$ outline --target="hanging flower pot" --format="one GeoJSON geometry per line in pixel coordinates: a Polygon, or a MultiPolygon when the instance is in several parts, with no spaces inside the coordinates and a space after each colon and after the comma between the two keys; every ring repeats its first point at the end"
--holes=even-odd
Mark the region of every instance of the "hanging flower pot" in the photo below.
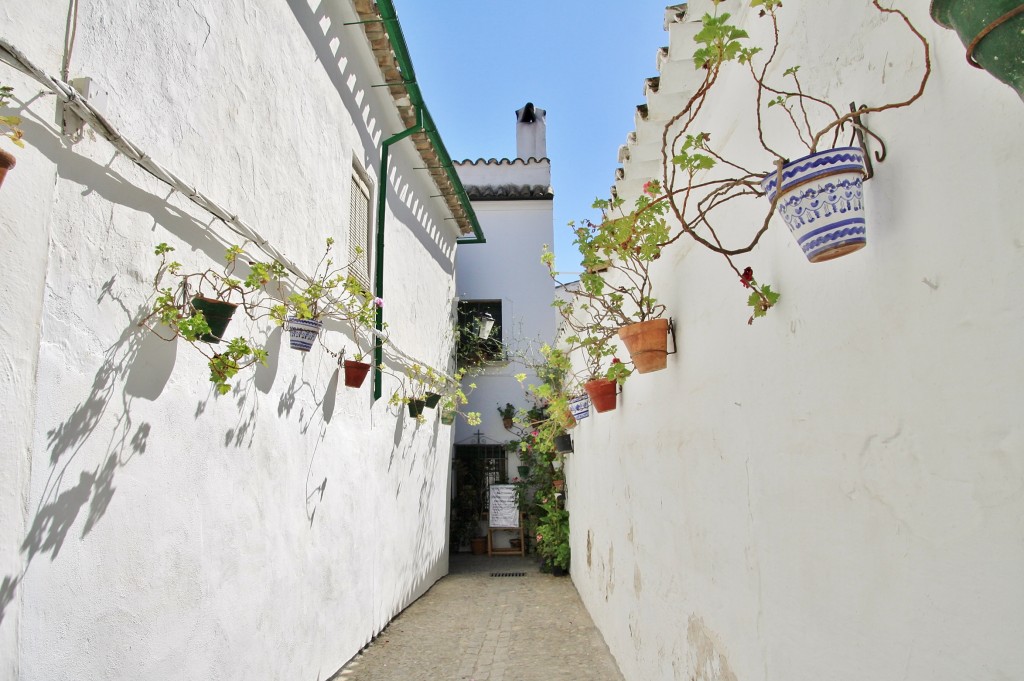
{"type": "Polygon", "coordinates": [[[222,340],[237,305],[220,300],[197,296],[191,302],[193,309],[202,312],[211,331],[199,337],[201,341],[209,343],[218,343],[222,340]]]}
{"type": "Polygon", "coordinates": [[[439,394],[428,392],[425,397],[425,407],[433,409],[438,405],[441,396],[439,394]]]}
{"type": "Polygon", "coordinates": [[[421,415],[425,406],[425,400],[421,399],[413,399],[408,402],[408,412],[410,417],[415,418],[421,415]]]}
{"type": "Polygon", "coordinates": [[[554,445],[557,452],[562,453],[566,453],[573,452],[573,445],[571,437],[567,434],[564,434],[554,437],[554,445]]]}
{"type": "Polygon", "coordinates": [[[955,30],[967,50],[966,59],[972,66],[984,69],[999,80],[1011,86],[1024,99],[1024,51],[1021,37],[1024,33],[1024,5],[1018,0],[932,0],[930,11],[932,18],[941,26],[955,30]]]}
{"type": "Polygon", "coordinates": [[[345,385],[348,387],[358,388],[362,385],[367,375],[370,368],[370,364],[351,360],[344,360],[345,385]]]}
{"type": "Polygon", "coordinates": [[[0,186],[2,186],[5,177],[8,171],[16,165],[16,158],[10,153],[0,149],[0,186]]]}
{"type": "Polygon", "coordinates": [[[290,347],[293,349],[308,352],[317,338],[323,326],[323,321],[315,319],[301,319],[289,317],[287,321],[287,326],[290,336],[290,347]]]}
{"type": "Polygon", "coordinates": [[[557,491],[562,491],[564,488],[564,479],[556,479],[551,482],[553,482],[553,488],[557,491]]]}
{"type": "Polygon", "coordinates": [[[454,423],[456,416],[455,410],[451,409],[443,409],[441,416],[441,423],[445,425],[451,425],[454,423]]]}
{"type": "Polygon", "coordinates": [[[529,475],[530,467],[521,465],[517,467],[517,471],[521,479],[526,479],[529,475]]]}
{"type": "Polygon", "coordinates": [[[780,197],[776,205],[779,214],[787,224],[792,234],[810,262],[824,262],[856,251],[866,246],[866,226],[863,209],[863,179],[866,172],[862,149],[855,147],[843,147],[815,153],[785,164],[782,169],[781,183],[777,171],[768,174],[761,184],[769,199],[774,201],[777,193],[780,197]]]}
{"type": "Polygon", "coordinates": [[[602,378],[593,380],[586,383],[584,387],[595,409],[598,413],[616,409],[616,390],[617,386],[616,382],[611,380],[602,378]]]}
{"type": "Polygon", "coordinates": [[[619,327],[618,333],[630,354],[637,372],[641,374],[665,369],[667,364],[667,351],[668,319],[655,319],[619,327]]]}

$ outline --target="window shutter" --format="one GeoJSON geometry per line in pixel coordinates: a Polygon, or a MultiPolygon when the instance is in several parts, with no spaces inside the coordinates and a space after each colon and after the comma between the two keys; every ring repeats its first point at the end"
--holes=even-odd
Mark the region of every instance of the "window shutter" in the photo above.
{"type": "Polygon", "coordinates": [[[351,264],[348,272],[353,276],[369,291],[370,287],[370,236],[371,232],[370,211],[370,199],[368,187],[359,174],[353,173],[350,194],[350,210],[348,252],[348,257],[351,264]],[[357,255],[358,249],[362,249],[362,253],[357,255]]]}

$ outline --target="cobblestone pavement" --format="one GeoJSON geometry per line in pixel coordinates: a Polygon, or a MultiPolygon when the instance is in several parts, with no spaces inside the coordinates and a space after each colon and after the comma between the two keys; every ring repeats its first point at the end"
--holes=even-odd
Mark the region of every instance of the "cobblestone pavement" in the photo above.
{"type": "Polygon", "coordinates": [[[570,578],[539,573],[536,561],[515,557],[478,557],[459,554],[451,557],[450,573],[392,621],[376,639],[332,678],[338,681],[623,681],[619,669],[583,606],[570,578]],[[494,573],[525,572],[525,576],[490,576],[494,573]]]}

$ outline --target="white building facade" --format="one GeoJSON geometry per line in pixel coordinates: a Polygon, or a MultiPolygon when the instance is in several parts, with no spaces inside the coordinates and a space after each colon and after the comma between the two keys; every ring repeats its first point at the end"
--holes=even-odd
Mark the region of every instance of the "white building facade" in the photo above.
{"type": "MultiPolygon", "coordinates": [[[[486,244],[461,251],[456,261],[456,282],[460,305],[492,311],[496,321],[494,336],[506,349],[508,358],[486,363],[462,382],[477,386],[469,394],[468,410],[480,412],[483,422],[476,427],[459,420],[455,430],[456,456],[460,447],[486,447],[486,456],[505,456],[505,481],[514,478],[519,460],[514,452],[504,453],[504,444],[519,437],[520,433],[505,428],[497,407],[512,404],[517,410],[528,411],[535,404],[524,388],[537,380],[532,367],[541,361],[540,344],[553,342],[557,318],[553,306],[555,284],[541,258],[542,250],[553,243],[553,191],[551,185],[550,162],[546,155],[546,112],[530,103],[516,112],[516,158],[463,161],[455,164],[487,238],[486,244]],[[522,384],[515,377],[521,372],[528,376],[522,384]]],[[[497,537],[496,543],[505,541],[506,537],[497,537]]]]}
{"type": "MultiPolygon", "coordinates": [[[[1024,369],[1019,350],[1024,324],[1018,293],[1024,273],[1024,225],[1017,196],[1024,181],[1024,109],[1016,92],[967,64],[958,37],[931,21],[926,2],[897,2],[931,44],[931,79],[917,104],[864,119],[889,149],[864,187],[870,231],[867,248],[830,262],[809,264],[777,216],[755,251],[736,258],[783,295],[767,316],[747,326],[746,291],[721,257],[685,238],[654,262],[655,294],[674,319],[679,353],[669,356],[667,370],[629,378],[614,410],[580,421],[567,465],[574,583],[629,681],[692,679],[703,681],[1024,678],[1024,543],[1024,369]]],[[[848,101],[873,106],[915,89],[924,66],[920,46],[865,2],[792,1],[778,11],[785,41],[777,60],[780,69],[798,64],[805,92],[821,92],[845,111],[848,101]]],[[[623,151],[616,191],[630,206],[648,180],[662,177],[661,132],[704,77],[693,65],[694,37],[712,2],[691,2],[668,12],[668,49],[659,54],[660,80],[649,80],[636,131],[623,151]]],[[[713,146],[754,166],[750,79],[743,66],[732,65],[703,111],[713,146]]],[[[770,27],[747,2],[728,1],[716,8],[761,41],[770,27]]],[[[761,223],[760,207],[734,213],[733,227],[761,223]]]]}
{"type": "Polygon", "coordinates": [[[451,431],[432,410],[423,424],[387,403],[410,360],[445,370],[451,354],[456,242],[476,225],[457,178],[439,169],[447,155],[435,138],[412,130],[426,115],[389,2],[330,0],[318,3],[81,3],[70,19],[66,1],[0,6],[0,82],[15,88],[10,114],[21,115],[26,145],[0,191],[0,239],[10,295],[3,302],[0,429],[6,438],[0,479],[0,679],[329,678],[403,608],[447,572],[448,475],[451,431]],[[373,399],[374,376],[360,389],[345,389],[333,353],[356,351],[350,332],[330,324],[311,353],[292,351],[278,326],[236,318],[230,331],[266,339],[268,366],[239,373],[228,395],[213,394],[204,358],[182,341],[166,343],[138,325],[152,304],[159,242],[174,246],[173,258],[189,269],[219,268],[229,244],[245,245],[247,259],[279,253],[305,274],[314,271],[329,236],[344,255],[357,243],[366,248],[364,276],[372,283],[380,276],[389,343],[383,351],[382,399],[373,399]],[[59,97],[29,67],[60,81],[89,77],[88,98],[122,140],[120,149],[94,127],[65,130],[59,97]],[[155,159],[165,171],[162,181],[141,168],[155,159]],[[382,149],[391,154],[381,183],[382,149]],[[124,144],[141,152],[134,164],[124,144]]]}

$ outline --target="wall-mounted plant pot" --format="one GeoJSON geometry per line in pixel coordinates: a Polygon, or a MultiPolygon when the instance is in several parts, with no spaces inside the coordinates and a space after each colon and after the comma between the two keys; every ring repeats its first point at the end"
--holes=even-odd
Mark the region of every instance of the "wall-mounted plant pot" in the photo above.
{"type": "Polygon", "coordinates": [[[564,479],[556,479],[552,481],[553,487],[556,491],[560,491],[564,490],[564,479]]]}
{"type": "Polygon", "coordinates": [[[409,416],[414,418],[421,415],[425,406],[425,400],[421,399],[415,399],[409,401],[407,405],[409,416]]]}
{"type": "Polygon", "coordinates": [[[451,425],[454,423],[456,416],[456,412],[451,409],[443,409],[440,420],[442,424],[447,425],[451,425]]]}
{"type": "Polygon", "coordinates": [[[617,386],[616,382],[608,379],[596,379],[586,383],[584,387],[595,409],[599,413],[616,409],[616,390],[617,386]]]}
{"type": "Polygon", "coordinates": [[[322,320],[302,319],[291,317],[287,321],[287,328],[290,335],[290,348],[301,351],[308,352],[317,338],[323,326],[322,320]]]}
{"type": "Polygon", "coordinates": [[[209,343],[218,343],[222,340],[237,305],[229,302],[198,296],[191,300],[192,308],[203,313],[211,332],[200,336],[199,340],[209,343]]]}
{"type": "Polygon", "coordinates": [[[629,352],[637,372],[642,374],[665,369],[667,364],[667,340],[669,327],[667,319],[655,319],[619,327],[618,334],[629,352]]]}
{"type": "Polygon", "coordinates": [[[530,468],[529,466],[517,466],[517,471],[521,479],[525,479],[529,476],[530,468]]]}
{"type": "Polygon", "coordinates": [[[1,187],[8,171],[16,165],[16,158],[10,153],[0,149],[0,185],[1,187]]]}
{"type": "Polygon", "coordinates": [[[513,419],[511,418],[504,418],[503,416],[502,423],[503,421],[503,426],[506,430],[510,430],[513,426],[513,419]]]}
{"type": "Polygon", "coordinates": [[[769,173],[761,184],[769,199],[774,201],[777,193],[781,196],[776,205],[778,212],[810,262],[824,262],[859,250],[866,245],[866,227],[863,204],[863,179],[866,173],[862,149],[855,147],[843,147],[815,153],[787,163],[783,166],[781,182],[777,171],[769,173]]]}
{"type": "Polygon", "coordinates": [[[427,408],[435,409],[438,404],[440,400],[441,395],[434,393],[427,393],[424,401],[427,408]]]}
{"type": "Polygon", "coordinates": [[[348,387],[357,388],[361,387],[370,369],[370,364],[351,360],[345,360],[344,365],[345,385],[348,387]]]}
{"type": "Polygon", "coordinates": [[[1024,98],[1024,6],[1020,0],[933,0],[930,9],[931,16],[941,26],[954,30],[967,50],[967,61],[973,66],[984,69],[999,80],[1014,88],[1020,97],[1024,98]]]}
{"type": "Polygon", "coordinates": [[[555,448],[558,453],[568,453],[573,451],[573,445],[571,437],[567,434],[564,434],[554,437],[554,444],[555,448]]]}

